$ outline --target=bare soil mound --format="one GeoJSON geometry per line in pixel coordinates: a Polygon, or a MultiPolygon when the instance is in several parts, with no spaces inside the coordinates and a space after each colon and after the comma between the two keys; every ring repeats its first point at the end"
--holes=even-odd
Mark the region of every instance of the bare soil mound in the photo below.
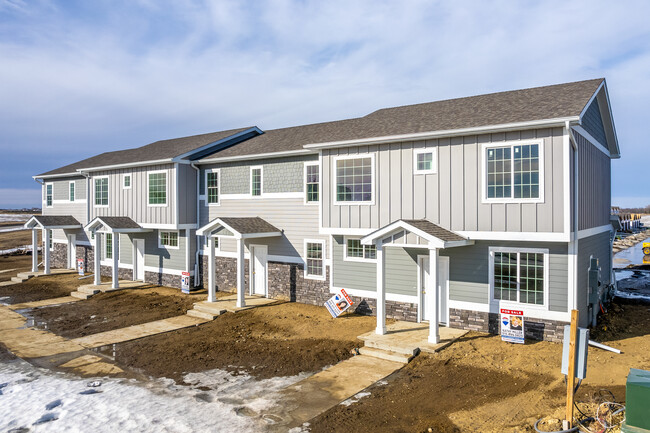
{"type": "MultiPolygon", "coordinates": [[[[74,273],[64,274],[42,276],[31,278],[21,283],[8,286],[0,287],[0,297],[9,297],[9,303],[14,304],[67,296],[79,286],[90,283],[92,279],[79,280],[79,275],[74,273]]],[[[16,276],[16,272],[11,272],[12,276],[16,276]]]]}

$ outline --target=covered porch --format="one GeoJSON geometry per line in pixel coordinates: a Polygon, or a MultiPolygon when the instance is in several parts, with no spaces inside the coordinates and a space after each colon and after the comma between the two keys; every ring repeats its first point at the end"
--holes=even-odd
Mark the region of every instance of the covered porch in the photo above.
{"type": "MultiPolygon", "coordinates": [[[[51,275],[51,252],[49,246],[52,241],[52,230],[58,229],[67,231],[82,230],[82,225],[73,216],[34,215],[25,223],[24,228],[32,230],[32,272],[38,272],[38,235],[37,230],[42,230],[43,252],[43,275],[51,275]]],[[[66,233],[68,255],[67,260],[68,268],[74,268],[76,259],[76,237],[74,233],[66,233]]]]}
{"type": "MultiPolygon", "coordinates": [[[[208,301],[213,304],[216,300],[215,257],[215,236],[221,236],[230,237],[236,239],[236,258],[237,264],[236,293],[236,308],[242,308],[246,307],[245,290],[245,241],[258,238],[278,237],[282,235],[282,231],[261,218],[257,217],[221,217],[213,220],[198,230],[197,235],[206,236],[208,243],[208,301]]],[[[251,265],[251,283],[254,271],[251,265]]],[[[264,274],[261,278],[267,278],[264,274]]],[[[253,283],[251,286],[251,296],[253,283]]]]}
{"type": "MultiPolygon", "coordinates": [[[[112,282],[111,289],[117,289],[120,287],[119,278],[119,234],[123,233],[127,234],[151,232],[153,230],[144,228],[128,217],[96,217],[91,222],[86,225],[85,230],[94,235],[94,286],[101,286],[101,267],[102,245],[102,234],[111,234],[111,243],[110,247],[112,264],[112,282]]],[[[134,280],[137,272],[134,268],[134,280]]]]}
{"type": "Polygon", "coordinates": [[[385,248],[407,248],[426,249],[428,253],[428,272],[426,284],[427,291],[432,292],[423,299],[429,318],[428,335],[427,339],[428,343],[436,345],[441,342],[439,327],[439,286],[438,282],[439,274],[439,250],[444,249],[472,245],[474,242],[456,233],[443,228],[427,220],[408,220],[400,219],[367,235],[360,240],[363,245],[376,245],[377,270],[377,325],[375,333],[379,335],[387,334],[386,319],[386,267],[385,248]]]}

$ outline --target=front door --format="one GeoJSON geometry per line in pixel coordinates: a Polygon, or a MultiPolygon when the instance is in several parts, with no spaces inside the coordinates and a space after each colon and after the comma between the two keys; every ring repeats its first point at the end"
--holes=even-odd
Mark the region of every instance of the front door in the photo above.
{"type": "Polygon", "coordinates": [[[267,246],[259,245],[251,245],[253,259],[252,274],[253,289],[252,293],[256,295],[266,296],[267,291],[266,283],[267,285],[267,246]]]}
{"type": "Polygon", "coordinates": [[[135,277],[134,280],[144,281],[145,273],[145,269],[144,249],[145,251],[144,239],[135,239],[133,240],[135,255],[135,261],[134,259],[135,267],[134,273],[135,277]]]}
{"type": "Polygon", "coordinates": [[[76,269],[76,234],[67,234],[68,242],[67,254],[68,264],[68,268],[72,269],[76,269]]]}
{"type": "MultiPolygon", "coordinates": [[[[447,307],[449,275],[449,257],[439,257],[438,262],[438,292],[439,322],[443,324],[448,324],[448,307],[447,307]]],[[[430,312],[428,308],[431,300],[429,298],[434,292],[428,289],[429,269],[429,256],[418,256],[418,263],[419,281],[421,297],[421,317],[424,322],[430,320],[430,312]]]]}

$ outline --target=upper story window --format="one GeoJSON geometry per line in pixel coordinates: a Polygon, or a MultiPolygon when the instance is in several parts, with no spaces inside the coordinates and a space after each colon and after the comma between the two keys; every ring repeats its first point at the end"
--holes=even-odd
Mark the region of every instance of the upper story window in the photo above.
{"type": "Polygon", "coordinates": [[[75,202],[75,183],[76,182],[73,181],[69,182],[69,201],[73,202],[74,200],[75,202]]]}
{"type": "Polygon", "coordinates": [[[159,171],[157,172],[152,172],[148,173],[148,205],[153,206],[165,206],[167,203],[167,173],[164,171],[159,171]]]}
{"type": "Polygon", "coordinates": [[[335,180],[336,202],[341,203],[365,203],[370,204],[373,200],[374,166],[374,159],[371,155],[363,157],[343,157],[335,158],[335,180]]]}
{"type": "Polygon", "coordinates": [[[437,149],[414,149],[414,174],[429,174],[436,173],[437,165],[437,149]]]}
{"type": "Polygon", "coordinates": [[[515,303],[538,305],[544,306],[547,289],[547,250],[533,249],[499,248],[490,248],[491,285],[493,300],[515,303]]]}
{"type": "Polygon", "coordinates": [[[541,182],[541,143],[529,143],[525,144],[515,144],[503,146],[485,147],[486,173],[486,201],[521,200],[525,201],[530,200],[537,201],[542,199],[543,193],[541,182]]]}
{"type": "Polygon", "coordinates": [[[319,169],[319,164],[306,164],[305,167],[305,180],[306,202],[309,203],[317,203],[319,200],[319,184],[320,180],[319,169]]]}
{"type": "Polygon", "coordinates": [[[208,204],[219,204],[219,180],[220,174],[219,170],[214,170],[210,171],[206,171],[206,198],[208,204]]]}
{"type": "Polygon", "coordinates": [[[355,239],[347,238],[346,241],[346,252],[345,259],[350,260],[376,260],[376,245],[362,245],[360,239],[355,239]]]}
{"type": "Polygon", "coordinates": [[[325,275],[324,270],[324,241],[305,241],[305,253],[306,261],[305,276],[309,278],[324,279],[325,275]]]}
{"type": "Polygon", "coordinates": [[[108,177],[102,177],[100,178],[95,178],[94,183],[95,181],[95,206],[108,206],[109,197],[108,186],[108,177]]]}
{"type": "Polygon", "coordinates": [[[262,192],[262,167],[251,167],[251,196],[261,196],[262,192]]]}
{"type": "Polygon", "coordinates": [[[131,176],[130,174],[127,174],[123,175],[123,189],[131,189],[131,176]]]}
{"type": "Polygon", "coordinates": [[[174,248],[178,248],[179,245],[178,232],[174,231],[159,231],[159,248],[167,247],[174,248]]]}
{"type": "Polygon", "coordinates": [[[50,208],[53,204],[53,185],[51,184],[47,184],[46,183],[45,188],[46,194],[45,192],[46,206],[50,208]]]}

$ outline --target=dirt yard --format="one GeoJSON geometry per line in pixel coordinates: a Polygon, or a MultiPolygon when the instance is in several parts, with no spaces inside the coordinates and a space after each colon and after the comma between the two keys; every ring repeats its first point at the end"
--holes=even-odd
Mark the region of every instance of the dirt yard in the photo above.
{"type": "Polygon", "coordinates": [[[118,345],[116,359],[118,365],[130,366],[154,377],[169,377],[180,383],[185,373],[196,372],[218,368],[236,373],[244,371],[260,379],[316,371],[350,357],[352,349],[359,346],[356,336],[374,329],[376,325],[376,318],[347,314],[333,320],[324,307],[292,303],[281,303],[274,305],[221,315],[213,321],[194,327],[124,343],[118,345]]]}
{"type": "Polygon", "coordinates": [[[37,323],[45,322],[49,331],[67,338],[74,338],[185,314],[187,310],[193,308],[193,303],[204,300],[205,295],[184,295],[177,289],[154,286],[146,288],[103,293],[99,293],[88,299],[83,301],[44,308],[36,309],[31,312],[37,323]]]}
{"type": "MultiPolygon", "coordinates": [[[[410,364],[390,377],[385,385],[377,384],[370,388],[371,395],[348,406],[339,405],[315,419],[310,427],[312,432],[340,432],[345,431],[370,432],[532,432],[534,423],[538,418],[561,419],[564,410],[565,388],[560,371],[562,345],[545,342],[529,342],[522,346],[502,342],[498,336],[471,333],[435,356],[419,356],[410,364]]],[[[623,350],[620,355],[590,347],[587,375],[575,398],[582,402],[593,402],[604,388],[612,392],[617,401],[625,401],[625,381],[630,368],[650,369],[650,306],[618,301],[611,309],[603,324],[592,338],[623,350]]]]}
{"type": "MultiPolygon", "coordinates": [[[[0,250],[4,250],[12,248],[21,247],[25,245],[32,245],[32,230],[16,230],[18,231],[0,232],[0,250]]],[[[41,242],[41,229],[38,232],[39,246],[41,242]]]]}
{"type": "Polygon", "coordinates": [[[7,281],[16,276],[18,272],[31,271],[31,255],[2,255],[0,258],[0,282],[7,281]]]}
{"type": "MultiPolygon", "coordinates": [[[[34,277],[27,280],[22,283],[8,286],[0,287],[0,297],[9,297],[2,302],[13,304],[67,296],[80,285],[88,284],[92,282],[92,277],[80,280],[78,274],[74,273],[63,274],[34,277]]],[[[11,272],[12,276],[16,276],[16,272],[11,272]]]]}

